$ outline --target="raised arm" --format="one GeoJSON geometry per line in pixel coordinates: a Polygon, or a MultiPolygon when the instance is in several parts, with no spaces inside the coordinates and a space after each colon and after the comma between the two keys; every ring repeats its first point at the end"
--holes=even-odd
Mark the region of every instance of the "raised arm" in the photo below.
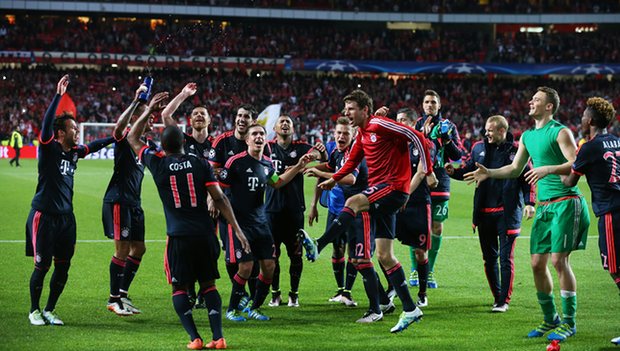
{"type": "Polygon", "coordinates": [[[113,134],[114,137],[117,141],[122,139],[128,124],[135,111],[139,104],[138,97],[141,92],[145,92],[147,90],[146,86],[143,84],[136,90],[135,95],[133,100],[127,109],[122,113],[117,122],[114,129],[113,134]]]}
{"type": "Polygon", "coordinates": [[[192,82],[186,85],[178,95],[173,98],[163,110],[161,115],[165,126],[175,126],[177,125],[176,121],[172,117],[180,105],[189,97],[195,94],[197,90],[197,84],[192,82]]]}
{"type": "Polygon", "coordinates": [[[61,98],[65,93],[67,89],[69,82],[69,75],[64,75],[57,84],[57,91],[52,101],[45,114],[44,119],[42,125],[42,129],[40,137],[40,141],[43,143],[48,143],[52,140],[54,136],[53,125],[55,118],[57,108],[61,98]]]}
{"type": "Polygon", "coordinates": [[[463,156],[464,152],[463,146],[462,146],[458,132],[454,126],[453,133],[449,135],[449,139],[444,142],[444,146],[445,154],[450,160],[454,161],[458,161],[463,156]]]}
{"type": "Polygon", "coordinates": [[[140,139],[143,134],[147,124],[149,116],[153,112],[158,110],[163,102],[168,96],[168,92],[160,92],[155,95],[151,100],[144,110],[140,117],[136,120],[127,137],[129,143],[133,150],[136,155],[140,155],[140,151],[146,144],[140,139]]]}

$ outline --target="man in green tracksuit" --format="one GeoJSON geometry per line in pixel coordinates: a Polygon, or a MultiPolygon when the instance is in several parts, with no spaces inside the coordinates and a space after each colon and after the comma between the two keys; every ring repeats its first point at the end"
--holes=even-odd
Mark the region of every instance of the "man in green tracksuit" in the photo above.
{"type": "Polygon", "coordinates": [[[535,120],[535,127],[524,132],[519,144],[518,150],[512,164],[496,169],[487,169],[482,165],[475,171],[465,175],[466,180],[481,182],[488,178],[513,178],[518,177],[531,157],[534,168],[525,174],[527,181],[532,184],[538,183],[538,205],[532,229],[530,249],[532,266],[537,295],[545,320],[536,328],[529,332],[528,338],[540,337],[552,330],[547,339],[562,341],[576,333],[575,317],[577,304],[576,295],[576,280],[569,262],[569,255],[573,250],[585,249],[590,218],[585,201],[577,187],[564,187],[559,175],[568,175],[576,156],[576,145],[572,134],[569,129],[552,118],[559,108],[559,95],[555,90],[547,87],[539,87],[529,103],[530,108],[529,115],[535,120]],[[550,256],[558,276],[561,292],[563,319],[559,319],[554,302],[552,277],[547,265],[550,256]]]}

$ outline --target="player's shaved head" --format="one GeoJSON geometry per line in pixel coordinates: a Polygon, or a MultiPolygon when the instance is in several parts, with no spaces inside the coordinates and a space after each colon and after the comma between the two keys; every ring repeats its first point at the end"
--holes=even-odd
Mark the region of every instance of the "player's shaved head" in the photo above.
{"type": "Polygon", "coordinates": [[[176,126],[167,126],[162,133],[161,140],[162,148],[168,153],[181,153],[183,142],[184,137],[183,136],[183,132],[176,126]]]}

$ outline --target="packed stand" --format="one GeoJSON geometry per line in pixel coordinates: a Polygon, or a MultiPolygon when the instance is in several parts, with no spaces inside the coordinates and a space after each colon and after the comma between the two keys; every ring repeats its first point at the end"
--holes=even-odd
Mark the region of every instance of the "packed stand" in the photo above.
{"type": "Polygon", "coordinates": [[[620,63],[620,37],[611,33],[590,32],[592,33],[547,33],[543,34],[527,33],[505,34],[497,38],[493,55],[489,55],[490,61],[501,63],[523,63],[527,64],[544,63],[620,63]]]}
{"type": "Polygon", "coordinates": [[[54,17],[16,16],[14,22],[9,23],[5,17],[0,25],[0,51],[7,50],[124,53],[132,54],[255,57],[309,59],[381,60],[431,62],[483,62],[487,61],[503,63],[620,63],[620,39],[616,34],[617,26],[601,26],[597,32],[581,33],[499,33],[494,41],[490,32],[469,30],[465,31],[457,26],[436,27],[428,31],[389,30],[376,24],[360,28],[326,26],[316,22],[311,26],[301,26],[296,22],[276,22],[266,23],[246,21],[242,22],[196,21],[163,21],[155,25],[144,19],[134,21],[120,20],[104,17],[92,17],[88,23],[83,23],[75,17],[54,17]]]}
{"type": "MultiPolygon", "coordinates": [[[[532,91],[542,85],[552,86],[560,92],[562,97],[561,106],[556,118],[571,128],[576,136],[586,98],[593,96],[602,96],[611,100],[615,106],[620,106],[620,87],[615,80],[593,79],[576,80],[568,79],[550,81],[543,77],[516,79],[505,77],[490,80],[485,76],[453,77],[429,75],[395,81],[384,78],[353,78],[345,75],[335,76],[293,73],[264,74],[259,77],[244,72],[204,71],[178,71],[163,70],[152,72],[156,91],[166,91],[176,94],[184,82],[195,81],[200,89],[190,102],[181,106],[177,114],[183,122],[194,105],[205,105],[212,117],[211,134],[216,135],[232,128],[235,108],[242,103],[251,103],[260,111],[269,104],[282,103],[282,111],[291,115],[297,126],[298,137],[311,141],[329,138],[333,120],[338,117],[342,107],[342,97],[359,86],[372,95],[376,106],[387,105],[392,113],[403,107],[411,107],[421,113],[421,101],[424,90],[433,88],[442,96],[442,114],[456,122],[463,136],[469,131],[475,140],[484,134],[484,120],[492,114],[502,114],[510,120],[512,132],[518,136],[530,125],[528,101],[532,91]]],[[[35,139],[58,77],[64,72],[53,69],[40,68],[27,70],[1,70],[0,93],[0,131],[5,137],[14,123],[20,123],[28,143],[35,139]]],[[[133,88],[142,80],[144,72],[79,70],[68,72],[73,76],[71,96],[76,105],[78,122],[114,122],[133,97],[133,88]]]]}
{"type": "Polygon", "coordinates": [[[117,21],[107,17],[92,17],[89,23],[80,22],[77,18],[55,17],[16,16],[13,25],[4,19],[0,39],[0,50],[92,52],[169,55],[233,56],[281,58],[289,55],[294,58],[369,60],[450,61],[482,62],[491,36],[477,32],[464,33],[455,29],[424,31],[391,31],[381,26],[357,28],[326,26],[320,23],[310,26],[300,26],[298,22],[284,23],[197,21],[165,21],[153,27],[149,20],[117,21]]]}

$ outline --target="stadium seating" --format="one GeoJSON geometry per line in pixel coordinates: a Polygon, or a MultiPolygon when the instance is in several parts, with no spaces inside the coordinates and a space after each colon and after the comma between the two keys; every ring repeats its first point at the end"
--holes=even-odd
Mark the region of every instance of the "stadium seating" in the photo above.
{"type": "MultiPolygon", "coordinates": [[[[510,77],[462,76],[428,75],[394,81],[388,78],[366,77],[351,78],[344,75],[324,75],[276,72],[258,77],[239,71],[201,71],[188,70],[174,71],[162,70],[153,72],[155,91],[166,90],[176,95],[185,82],[196,81],[200,89],[191,101],[181,106],[177,115],[186,116],[194,104],[205,104],[213,118],[211,132],[216,135],[232,127],[235,106],[243,102],[253,103],[259,110],[272,103],[283,103],[283,110],[295,119],[298,135],[311,140],[315,137],[329,138],[330,119],[334,119],[342,108],[342,96],[359,86],[373,96],[376,106],[387,105],[393,113],[403,106],[414,107],[419,113],[424,89],[436,89],[442,97],[442,112],[457,123],[461,133],[469,131],[479,138],[484,119],[492,114],[504,114],[511,123],[512,132],[518,135],[528,126],[528,99],[537,86],[548,85],[558,89],[562,100],[557,118],[576,133],[586,99],[594,95],[607,97],[616,106],[620,106],[620,86],[614,81],[598,77],[583,79],[550,79],[546,77],[535,77],[516,79],[510,77]]],[[[36,69],[0,70],[1,88],[0,105],[4,107],[0,112],[0,132],[7,134],[12,123],[19,121],[28,132],[27,141],[35,139],[43,115],[55,90],[55,82],[64,71],[41,67],[36,69]]],[[[114,122],[132,98],[134,89],[140,84],[142,72],[131,72],[120,69],[109,69],[104,71],[90,70],[71,70],[71,84],[69,92],[77,106],[79,122],[114,122]]]]}

